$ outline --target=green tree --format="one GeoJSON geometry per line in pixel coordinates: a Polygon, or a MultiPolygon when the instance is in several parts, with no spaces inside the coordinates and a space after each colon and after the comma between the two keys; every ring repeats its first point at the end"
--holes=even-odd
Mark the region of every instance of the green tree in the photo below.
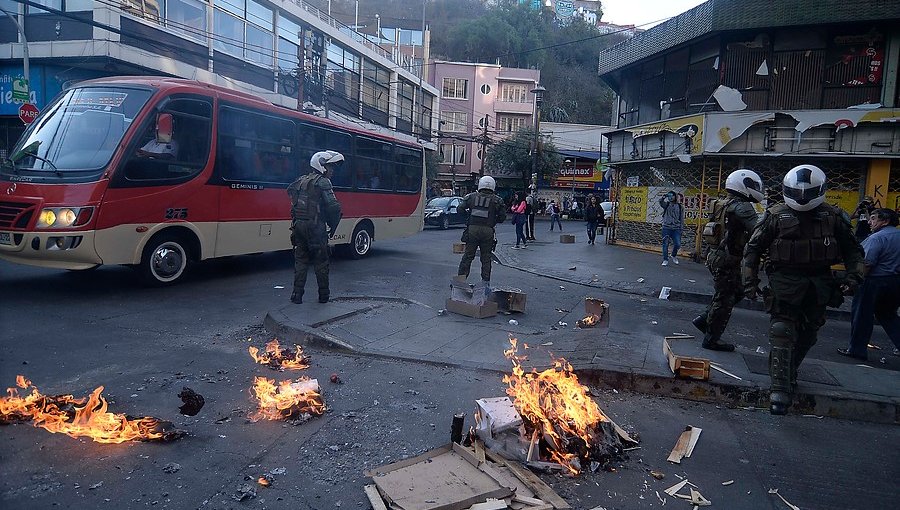
{"type": "MultiPolygon", "coordinates": [[[[527,187],[530,183],[533,170],[533,153],[531,149],[534,143],[534,129],[529,126],[516,132],[509,138],[497,142],[489,147],[486,152],[485,167],[488,174],[504,177],[520,179],[523,187],[527,187]]],[[[556,174],[562,164],[562,158],[553,143],[547,140],[542,140],[538,154],[537,172],[542,179],[547,179],[556,174]]]]}

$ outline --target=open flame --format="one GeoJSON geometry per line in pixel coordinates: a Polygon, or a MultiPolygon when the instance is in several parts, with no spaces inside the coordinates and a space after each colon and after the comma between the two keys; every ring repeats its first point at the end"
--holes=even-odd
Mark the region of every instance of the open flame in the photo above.
{"type": "Polygon", "coordinates": [[[34,426],[42,428],[52,433],[62,433],[74,438],[87,437],[98,443],[119,443],[135,440],[154,440],[165,439],[164,425],[160,420],[151,417],[131,418],[121,414],[107,412],[107,401],[101,394],[103,386],[98,387],[86,398],[76,398],[71,395],[48,396],[41,394],[31,381],[19,374],[16,379],[18,388],[26,390],[31,387],[31,392],[24,396],[20,396],[17,388],[7,388],[8,397],[0,397],[0,423],[18,421],[31,421],[34,426]]]}
{"type": "Polygon", "coordinates": [[[271,368],[278,370],[299,370],[309,368],[309,357],[304,354],[302,349],[299,345],[295,345],[293,353],[288,349],[282,349],[277,339],[267,342],[265,350],[261,355],[258,348],[251,346],[248,349],[249,353],[256,363],[269,366],[271,368]]]}
{"type": "Polygon", "coordinates": [[[268,420],[282,420],[297,419],[305,413],[311,415],[320,415],[325,412],[326,407],[319,390],[317,380],[303,377],[295,381],[289,380],[280,381],[276,384],[276,380],[258,376],[254,380],[254,384],[251,390],[258,401],[258,409],[251,417],[251,421],[268,420]]]}
{"type": "Polygon", "coordinates": [[[553,367],[539,372],[534,368],[527,374],[520,363],[528,357],[518,354],[518,340],[510,337],[511,348],[503,352],[513,365],[512,374],[503,376],[503,382],[509,384],[506,392],[511,398],[515,407],[527,424],[531,426],[529,433],[538,432],[549,446],[550,459],[564,466],[573,474],[578,474],[582,468],[579,456],[572,452],[589,452],[596,439],[596,428],[599,423],[608,420],[590,396],[586,387],[580,384],[569,363],[563,358],[554,358],[553,367]],[[580,439],[584,444],[569,444],[580,439]]]}
{"type": "Polygon", "coordinates": [[[597,314],[591,314],[576,322],[576,326],[582,328],[590,328],[595,326],[599,322],[600,318],[597,314]]]}

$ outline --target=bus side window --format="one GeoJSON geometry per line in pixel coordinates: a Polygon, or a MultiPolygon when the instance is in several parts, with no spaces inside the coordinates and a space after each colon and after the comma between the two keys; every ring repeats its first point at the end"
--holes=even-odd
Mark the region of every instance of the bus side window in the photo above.
{"type": "Polygon", "coordinates": [[[423,166],[421,150],[415,150],[397,145],[395,148],[395,159],[397,163],[399,178],[397,189],[398,191],[417,192],[421,191],[423,183],[423,166]]]}
{"type": "Polygon", "coordinates": [[[211,104],[206,100],[198,99],[176,98],[164,104],[160,110],[150,118],[138,140],[135,151],[125,166],[125,178],[130,181],[161,181],[180,180],[191,177],[200,172],[208,161],[210,142],[211,116],[211,104]]]}
{"type": "Polygon", "coordinates": [[[298,175],[295,150],[292,138],[294,130],[293,121],[223,106],[220,110],[216,172],[222,178],[228,181],[243,181],[286,184],[296,179],[298,175]]]}

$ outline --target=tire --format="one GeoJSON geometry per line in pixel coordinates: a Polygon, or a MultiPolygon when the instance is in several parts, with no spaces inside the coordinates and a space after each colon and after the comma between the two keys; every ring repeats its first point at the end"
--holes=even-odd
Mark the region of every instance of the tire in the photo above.
{"type": "Polygon", "coordinates": [[[364,257],[369,253],[374,235],[372,226],[367,224],[361,224],[356,226],[351,237],[351,241],[349,245],[349,254],[352,259],[359,259],[364,257]]]}
{"type": "Polygon", "coordinates": [[[172,285],[183,277],[190,262],[188,249],[182,237],[172,234],[161,233],[151,238],[144,249],[140,264],[137,268],[140,278],[146,285],[155,287],[172,285]]]}
{"type": "Polygon", "coordinates": [[[450,224],[449,218],[446,214],[442,216],[442,221],[440,226],[442,230],[446,230],[449,228],[450,224]]]}

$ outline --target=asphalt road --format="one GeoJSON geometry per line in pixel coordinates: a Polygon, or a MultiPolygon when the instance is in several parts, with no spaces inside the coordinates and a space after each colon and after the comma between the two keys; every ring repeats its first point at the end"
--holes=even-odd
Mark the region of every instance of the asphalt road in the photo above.
{"type": "MultiPolygon", "coordinates": [[[[504,394],[499,374],[447,367],[312,351],[313,366],[304,373],[321,381],[329,412],[298,426],[246,420],[253,407],[248,391],[253,376],[288,377],[253,365],[245,349],[270,339],[259,327],[267,310],[289,299],[293,262],[285,252],[202,263],[187,281],[167,289],[142,289],[128,269],[112,267],[81,274],[0,263],[2,343],[0,347],[0,383],[12,387],[16,373],[28,376],[43,392],[83,394],[103,384],[114,411],[169,419],[190,435],[170,444],[138,443],[103,445],[21,425],[0,427],[0,504],[4,508],[369,508],[362,491],[364,470],[447,443],[452,414],[472,410],[475,398],[504,394]],[[194,418],[179,415],[177,394],[186,385],[206,397],[206,407],[194,418]],[[243,484],[255,486],[257,497],[240,503],[231,498],[243,484]],[[253,481],[267,471],[286,468],[267,489],[253,481]],[[330,373],[339,373],[344,385],[328,383],[330,373]],[[175,473],[163,471],[171,462],[181,465],[175,473]]],[[[896,503],[899,468],[896,462],[897,427],[797,416],[774,418],[766,413],[596,389],[597,402],[623,426],[641,435],[642,445],[615,473],[588,474],[576,479],[550,475],[544,478],[576,508],[660,508],[657,493],[687,476],[716,507],[733,509],[786,508],[769,490],[774,488],[800,508],[887,508],[896,503]],[[694,455],[677,467],[664,462],[681,429],[688,423],[705,429],[694,455]],[[664,481],[649,477],[650,469],[666,472],[664,481]]],[[[428,230],[411,239],[378,244],[369,259],[358,261],[336,259],[332,267],[333,295],[399,295],[439,307],[459,258],[447,248],[460,229],[445,232],[428,230]]],[[[494,282],[515,284],[543,303],[579,302],[556,281],[497,267],[494,282]]],[[[634,317],[634,331],[647,329],[646,313],[661,315],[693,313],[698,305],[644,302],[649,311],[634,317]]],[[[547,306],[530,308],[534,320],[552,321],[556,310],[547,306]]],[[[634,297],[609,296],[614,307],[637,306],[634,297]]],[[[677,509],[686,503],[669,501],[677,509]]]]}

